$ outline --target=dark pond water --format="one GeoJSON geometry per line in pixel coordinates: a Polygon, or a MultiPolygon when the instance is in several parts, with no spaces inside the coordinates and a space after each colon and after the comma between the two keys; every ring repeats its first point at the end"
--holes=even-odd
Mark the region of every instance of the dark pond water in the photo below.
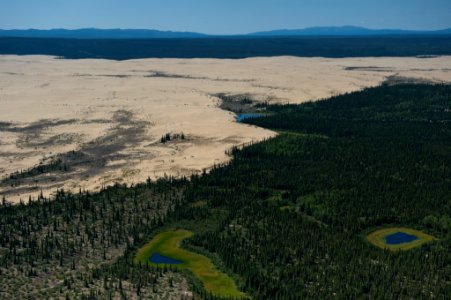
{"type": "Polygon", "coordinates": [[[412,235],[402,232],[396,232],[396,233],[386,236],[385,239],[386,243],[390,245],[395,245],[404,243],[408,243],[418,239],[418,237],[414,235],[412,235]]]}
{"type": "Polygon", "coordinates": [[[263,116],[263,114],[255,113],[242,113],[244,114],[240,114],[236,117],[236,121],[238,122],[241,122],[247,119],[261,117],[263,116]]]}
{"type": "Polygon", "coordinates": [[[158,253],[153,253],[149,260],[153,263],[158,264],[179,264],[183,263],[182,261],[165,256],[158,253]]]}

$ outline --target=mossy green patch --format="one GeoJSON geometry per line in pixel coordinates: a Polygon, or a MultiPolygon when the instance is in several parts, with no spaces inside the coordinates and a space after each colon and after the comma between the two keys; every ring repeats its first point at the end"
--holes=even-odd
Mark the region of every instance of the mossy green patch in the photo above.
{"type": "Polygon", "coordinates": [[[155,265],[149,260],[153,253],[157,253],[183,262],[176,267],[187,269],[192,272],[203,284],[205,289],[212,294],[223,297],[246,298],[246,295],[238,290],[234,281],[228,275],[221,272],[216,268],[209,258],[199,254],[180,248],[180,242],[194,234],[190,231],[180,229],[164,231],[159,234],[147,244],[139,249],[134,259],[134,263],[148,264],[155,265]]]}
{"type": "Polygon", "coordinates": [[[192,207],[197,208],[202,208],[207,206],[207,201],[206,201],[201,200],[197,201],[191,204],[192,207]]]}
{"type": "Polygon", "coordinates": [[[402,250],[408,250],[419,247],[424,244],[433,241],[435,238],[432,236],[417,230],[412,229],[408,228],[398,227],[393,227],[391,228],[386,228],[374,231],[367,236],[367,240],[372,244],[380,248],[384,249],[388,249],[393,251],[402,250]],[[416,239],[412,241],[403,243],[395,244],[388,244],[386,238],[389,236],[398,233],[402,233],[416,237],[416,239]]]}

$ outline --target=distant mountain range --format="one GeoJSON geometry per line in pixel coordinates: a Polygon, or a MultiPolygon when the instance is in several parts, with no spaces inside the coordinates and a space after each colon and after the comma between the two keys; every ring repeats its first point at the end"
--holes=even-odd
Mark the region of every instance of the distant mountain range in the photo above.
{"type": "MultiPolygon", "coordinates": [[[[218,37],[218,36],[192,32],[185,32],[165,31],[142,29],[106,29],[87,28],[83,29],[76,29],[72,30],[66,29],[52,29],[48,30],[30,29],[23,30],[19,29],[9,30],[0,30],[0,37],[21,37],[44,38],[65,38],[88,39],[142,39],[165,38],[199,38],[218,37]]],[[[442,30],[430,31],[420,31],[389,29],[371,29],[353,26],[344,26],[340,27],[313,27],[302,29],[287,29],[257,32],[243,35],[229,35],[225,37],[287,37],[328,36],[382,36],[425,35],[429,36],[436,35],[451,35],[451,28],[442,30]]]]}
{"type": "Polygon", "coordinates": [[[87,28],[83,29],[76,29],[72,30],[66,29],[58,29],[42,30],[36,29],[16,30],[0,30],[0,37],[21,37],[44,38],[65,38],[88,39],[139,39],[162,38],[195,38],[208,37],[208,35],[192,32],[181,32],[165,31],[142,29],[106,29],[87,28]]]}
{"type": "Polygon", "coordinates": [[[313,27],[302,29],[295,29],[291,30],[287,29],[251,33],[252,36],[376,36],[399,35],[451,35],[451,28],[433,31],[416,31],[410,30],[388,29],[370,29],[362,27],[350,26],[343,26],[341,27],[313,27]]]}

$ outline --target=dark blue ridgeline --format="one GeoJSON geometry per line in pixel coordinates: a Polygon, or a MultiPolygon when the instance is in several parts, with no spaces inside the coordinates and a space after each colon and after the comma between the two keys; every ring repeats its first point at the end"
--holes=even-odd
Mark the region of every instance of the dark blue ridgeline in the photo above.
{"type": "Polygon", "coordinates": [[[157,264],[179,264],[183,263],[182,261],[171,258],[160,254],[155,252],[156,253],[153,253],[149,260],[150,260],[150,262],[157,264]]]}
{"type": "Polygon", "coordinates": [[[408,234],[403,232],[396,232],[396,233],[386,236],[385,239],[386,243],[390,245],[396,245],[404,243],[408,243],[418,239],[418,237],[413,235],[408,234]]]}
{"type": "Polygon", "coordinates": [[[243,113],[245,114],[240,114],[236,117],[236,121],[239,122],[241,122],[247,119],[261,117],[263,116],[263,114],[255,113],[243,113]]]}

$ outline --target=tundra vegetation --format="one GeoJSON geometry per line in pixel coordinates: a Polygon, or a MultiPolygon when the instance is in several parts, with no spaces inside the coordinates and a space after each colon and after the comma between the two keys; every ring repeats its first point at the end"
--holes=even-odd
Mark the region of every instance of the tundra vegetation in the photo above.
{"type": "Polygon", "coordinates": [[[255,299],[405,299],[447,299],[451,285],[451,85],[400,84],[391,86],[385,85],[302,105],[268,105],[266,116],[247,119],[243,122],[279,131],[278,137],[230,151],[233,158],[229,163],[214,167],[210,172],[179,179],[167,178],[131,186],[118,185],[104,189],[98,193],[81,192],[72,194],[61,191],[52,199],[39,198],[27,204],[11,205],[4,199],[0,212],[0,298],[7,298],[127,298],[184,298],[188,288],[196,298],[217,299],[200,279],[181,268],[137,263],[133,261],[140,249],[160,233],[169,228],[184,228],[194,234],[179,244],[181,248],[208,258],[218,270],[232,278],[238,290],[255,299]],[[372,246],[365,236],[382,227],[399,227],[416,229],[435,237],[433,241],[409,250],[396,252],[372,246]]]}

